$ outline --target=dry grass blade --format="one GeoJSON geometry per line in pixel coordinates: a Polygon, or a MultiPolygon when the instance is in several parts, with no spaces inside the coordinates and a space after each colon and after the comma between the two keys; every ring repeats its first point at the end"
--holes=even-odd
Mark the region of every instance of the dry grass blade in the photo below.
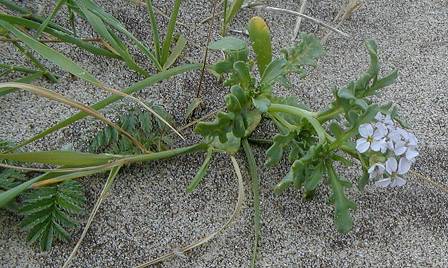
{"type": "Polygon", "coordinates": [[[67,260],[66,261],[63,266],[63,268],[65,268],[69,267],[71,261],[74,259],[75,255],[88,231],[99,208],[101,204],[105,199],[121,167],[122,166],[117,166],[112,169],[104,186],[101,193],[94,206],[90,214],[87,222],[81,235],[81,236],[78,241],[67,260]]]}
{"type": "Polygon", "coordinates": [[[433,186],[446,193],[448,193],[448,186],[442,184],[432,179],[417,172],[413,171],[411,171],[410,174],[414,175],[420,178],[420,179],[429,183],[433,186]]]}
{"type": "Polygon", "coordinates": [[[329,29],[334,32],[339,34],[345,37],[350,37],[350,35],[341,31],[334,27],[328,24],[317,19],[303,14],[298,12],[286,9],[279,8],[267,6],[260,6],[260,8],[261,8],[268,11],[281,12],[289,14],[298,16],[311,21],[329,29]]]}
{"type": "Polygon", "coordinates": [[[148,152],[143,145],[129,133],[117,125],[112,122],[101,114],[95,110],[83,104],[70,99],[62,95],[42,87],[37,86],[29,84],[18,83],[12,82],[7,83],[0,83],[0,88],[16,88],[25,90],[37,95],[59,102],[67,105],[77,109],[86,113],[114,128],[125,136],[135,145],[143,152],[148,152]]]}
{"type": "MultiPolygon", "coordinates": [[[[354,12],[359,9],[362,4],[362,0],[349,0],[349,1],[339,12],[336,16],[333,22],[335,22],[339,20],[339,22],[336,27],[340,27],[345,20],[351,17],[354,12]]],[[[332,32],[330,30],[322,39],[322,43],[325,44],[330,36],[332,32]]]]}
{"type": "MultiPolygon", "coordinates": [[[[293,32],[292,41],[293,41],[297,38],[300,28],[302,20],[302,17],[299,16],[296,21],[296,24],[293,32]]],[[[302,0],[302,3],[299,10],[299,13],[304,13],[307,2],[307,0],[302,0]]]]}
{"type": "MultiPolygon", "coordinates": [[[[241,171],[239,166],[234,156],[230,154],[231,161],[237,177],[238,183],[238,198],[237,203],[231,216],[226,222],[225,224],[220,227],[217,231],[207,236],[200,240],[178,250],[182,253],[185,253],[208,242],[228,228],[237,217],[241,211],[244,199],[244,186],[241,171]]],[[[148,266],[156,264],[178,255],[177,251],[172,253],[169,253],[162,256],[151,261],[136,266],[136,268],[148,267],[148,266]]]]}

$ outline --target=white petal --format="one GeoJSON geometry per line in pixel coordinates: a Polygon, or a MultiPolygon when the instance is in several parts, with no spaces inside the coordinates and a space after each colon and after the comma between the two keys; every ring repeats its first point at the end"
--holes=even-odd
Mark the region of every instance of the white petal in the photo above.
{"type": "Polygon", "coordinates": [[[396,177],[390,185],[392,187],[400,187],[405,185],[406,184],[406,180],[404,180],[404,179],[400,177],[396,177]]]}
{"type": "Polygon", "coordinates": [[[380,151],[384,150],[383,148],[387,147],[387,145],[385,141],[383,140],[374,140],[371,144],[371,148],[372,150],[377,152],[380,151]]]}
{"type": "Polygon", "coordinates": [[[378,112],[375,117],[376,120],[382,122],[385,118],[385,116],[380,112],[378,112]]]}
{"type": "Polygon", "coordinates": [[[375,182],[375,185],[378,187],[383,187],[383,188],[387,187],[391,184],[391,180],[390,178],[386,178],[386,179],[379,180],[375,182]]]}
{"type": "Polygon", "coordinates": [[[406,173],[410,170],[411,164],[411,162],[407,159],[405,157],[401,157],[399,163],[397,173],[401,175],[402,175],[406,173]]]}
{"type": "Polygon", "coordinates": [[[388,130],[385,124],[381,123],[377,123],[375,124],[376,130],[374,134],[374,138],[376,136],[380,136],[382,138],[386,136],[388,132],[388,130]]]}
{"type": "Polygon", "coordinates": [[[359,129],[358,129],[361,136],[365,138],[369,138],[368,137],[373,135],[373,129],[372,125],[367,123],[368,124],[364,124],[360,125],[359,129]]]}
{"type": "Polygon", "coordinates": [[[415,148],[411,148],[413,147],[409,148],[408,149],[406,152],[406,157],[408,160],[412,160],[419,155],[418,151],[415,150],[415,148]]]}
{"type": "Polygon", "coordinates": [[[388,125],[392,125],[390,126],[394,125],[394,123],[390,115],[388,115],[390,114],[386,115],[384,119],[384,123],[388,125]]]}
{"type": "Polygon", "coordinates": [[[398,170],[397,169],[398,164],[396,159],[392,157],[390,157],[386,162],[386,171],[390,174],[394,173],[398,170]]]}
{"type": "Polygon", "coordinates": [[[368,150],[370,146],[370,141],[369,143],[366,139],[362,138],[357,140],[356,148],[358,152],[363,153],[367,151],[368,150]]]}
{"type": "Polygon", "coordinates": [[[413,146],[417,146],[418,141],[415,135],[411,133],[409,133],[408,136],[408,145],[413,146]]]}
{"type": "Polygon", "coordinates": [[[394,151],[395,155],[399,156],[405,153],[407,149],[407,147],[403,146],[398,146],[400,147],[396,147],[394,151]]]}

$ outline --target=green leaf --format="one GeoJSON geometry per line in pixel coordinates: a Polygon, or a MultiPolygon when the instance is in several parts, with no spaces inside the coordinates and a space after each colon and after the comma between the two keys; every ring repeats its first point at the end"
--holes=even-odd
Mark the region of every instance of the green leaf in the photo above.
{"type": "Polygon", "coordinates": [[[54,240],[68,240],[69,234],[65,229],[78,225],[68,214],[77,215],[81,213],[86,201],[81,187],[79,183],[74,181],[67,181],[58,185],[34,190],[30,193],[24,196],[24,205],[18,210],[25,215],[21,225],[29,231],[28,239],[31,243],[38,242],[42,251],[50,250],[54,240]],[[43,195],[47,196],[44,200],[40,197],[43,195]]]}
{"type": "Polygon", "coordinates": [[[270,148],[266,151],[267,159],[265,165],[269,167],[271,167],[278,164],[281,160],[283,155],[284,148],[294,139],[295,133],[291,132],[284,135],[280,134],[277,134],[273,139],[273,143],[270,148]]]}
{"type": "Polygon", "coordinates": [[[187,110],[185,114],[185,119],[187,119],[191,117],[193,113],[203,102],[201,98],[194,98],[192,102],[188,105],[187,110]]]}
{"type": "Polygon", "coordinates": [[[178,40],[170,55],[163,66],[163,70],[166,70],[172,66],[182,53],[187,43],[187,42],[186,38],[181,35],[182,36],[179,36],[178,40]]]}
{"type": "Polygon", "coordinates": [[[260,76],[263,76],[266,68],[272,60],[272,51],[271,38],[269,28],[263,18],[257,16],[252,18],[251,18],[249,22],[248,27],[249,36],[252,42],[252,46],[255,53],[256,54],[257,64],[259,70],[260,76]]]}
{"type": "Polygon", "coordinates": [[[284,76],[284,68],[286,65],[286,60],[281,58],[273,61],[268,65],[262,77],[260,84],[263,86],[270,86],[274,84],[277,81],[284,76]]]}
{"type": "Polygon", "coordinates": [[[249,67],[246,62],[240,61],[238,61],[234,63],[233,67],[237,74],[239,78],[241,87],[245,89],[249,89],[252,83],[252,78],[250,74],[249,67]]]}
{"type": "Polygon", "coordinates": [[[257,110],[252,110],[254,111],[250,111],[245,114],[247,123],[247,125],[245,133],[245,137],[249,137],[252,133],[257,127],[261,121],[262,117],[260,112],[257,110]]]}
{"type": "Polygon", "coordinates": [[[332,199],[335,205],[335,223],[338,231],[342,233],[348,233],[352,229],[353,221],[350,215],[350,209],[356,209],[356,204],[345,197],[344,188],[348,187],[352,184],[342,180],[338,177],[331,164],[328,164],[327,168],[331,187],[333,191],[332,199]]]}
{"type": "Polygon", "coordinates": [[[301,41],[296,45],[288,49],[282,51],[287,62],[287,66],[286,68],[288,72],[294,72],[304,76],[305,74],[303,67],[306,66],[316,66],[318,58],[324,54],[324,51],[320,43],[320,40],[311,34],[303,33],[300,36],[301,41]]]}
{"type": "Polygon", "coordinates": [[[322,162],[318,164],[311,174],[311,176],[305,179],[304,188],[305,192],[311,192],[315,190],[318,186],[322,179],[323,173],[323,166],[322,162]]]}
{"type": "Polygon", "coordinates": [[[271,101],[266,97],[262,95],[260,95],[253,99],[253,103],[256,108],[261,112],[263,113],[267,112],[271,103],[271,101]]]}
{"type": "Polygon", "coordinates": [[[201,182],[206,175],[212,158],[213,152],[212,148],[211,150],[210,148],[207,152],[206,158],[195,176],[188,186],[187,189],[188,192],[193,192],[201,182]]]}
{"type": "Polygon", "coordinates": [[[214,50],[221,50],[226,52],[237,51],[243,50],[247,48],[246,43],[242,40],[234,37],[228,36],[220,39],[210,44],[209,44],[208,48],[214,50]]]}
{"type": "Polygon", "coordinates": [[[241,139],[236,137],[230,132],[231,133],[226,133],[226,141],[221,143],[220,139],[215,137],[210,145],[214,148],[219,151],[225,152],[230,154],[234,154],[238,152],[240,148],[241,144],[241,139]]]}

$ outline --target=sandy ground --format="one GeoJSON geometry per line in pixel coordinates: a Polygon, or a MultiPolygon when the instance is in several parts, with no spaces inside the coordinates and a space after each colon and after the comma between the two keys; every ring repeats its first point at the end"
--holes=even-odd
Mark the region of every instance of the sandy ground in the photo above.
{"type": "MultiPolygon", "coordinates": [[[[409,183],[401,189],[379,189],[369,185],[363,194],[354,189],[349,194],[358,204],[353,231],[346,235],[336,233],[332,220],[332,207],[327,204],[328,191],[322,188],[313,201],[302,201],[300,192],[290,190],[279,196],[272,194],[272,187],[282,178],[288,167],[286,163],[275,169],[262,168],[262,246],[258,265],[265,267],[448,267],[448,195],[417,176],[408,176],[409,183]]],[[[377,97],[380,102],[392,101],[398,104],[403,115],[411,124],[420,141],[421,156],[415,166],[416,171],[448,187],[447,107],[448,101],[448,2],[440,0],[407,1],[367,1],[357,13],[339,28],[353,36],[348,38],[332,35],[327,45],[327,55],[321,60],[319,68],[305,81],[295,81],[292,89],[278,88],[277,93],[284,95],[296,95],[315,110],[321,108],[331,101],[331,88],[345,84],[367,67],[368,59],[362,42],[369,37],[377,40],[384,72],[399,68],[400,80],[377,97]]],[[[185,188],[203,159],[203,155],[197,154],[126,169],[119,176],[110,196],[103,204],[71,267],[126,267],[135,265],[176,249],[200,238],[217,229],[230,215],[236,202],[237,190],[236,180],[228,159],[224,154],[214,159],[210,173],[199,189],[193,194],[186,193],[185,188]]],[[[242,214],[231,228],[210,243],[187,254],[163,263],[160,267],[245,267],[249,265],[253,237],[251,199],[247,170],[243,169],[247,197],[242,214]]],[[[20,91],[0,99],[0,137],[20,141],[70,115],[75,111],[20,91]]],[[[0,215],[0,267],[61,267],[82,232],[77,231],[72,242],[65,244],[58,243],[50,252],[41,253],[26,244],[24,232],[17,227],[18,219],[1,210],[0,215]]],[[[156,100],[173,113],[180,124],[187,105],[193,97],[199,73],[181,75],[146,90],[138,96],[147,99],[156,100]]],[[[64,48],[65,52],[103,81],[120,89],[142,79],[126,69],[122,63],[94,57],[75,48],[64,48]]],[[[59,149],[66,144],[72,144],[75,149],[84,150],[99,124],[87,119],[29,146],[29,150],[59,149]]],[[[201,45],[206,41],[206,27],[198,24],[212,10],[210,1],[200,0],[184,3],[179,20],[198,27],[179,27],[191,42],[201,45]]],[[[289,46],[295,17],[252,10],[239,13],[233,29],[242,29],[251,15],[258,14],[264,16],[271,26],[275,47],[289,46]]],[[[121,20],[143,40],[150,40],[145,9],[119,0],[105,1],[101,4],[121,20]]],[[[59,85],[42,84],[85,103],[91,103],[107,96],[81,81],[73,81],[67,74],[59,85]]],[[[340,7],[340,1],[310,1],[306,13],[325,21],[331,21],[340,7]]],[[[222,105],[222,97],[227,92],[209,76],[206,80],[204,114],[222,105]]],[[[104,182],[104,176],[83,179],[90,209],[104,182]]],[[[0,53],[4,62],[16,61],[17,55],[12,48],[2,45],[0,53]]],[[[272,1],[271,5],[298,10],[300,1],[272,1]]],[[[322,34],[326,31],[304,20],[302,30],[322,34]]],[[[122,102],[106,110],[112,116],[130,104],[122,102]]],[[[192,46],[186,56],[199,59],[202,51],[192,46]]],[[[160,10],[169,10],[172,1],[155,1],[160,10]]],[[[264,147],[255,149],[260,167],[264,160],[264,147]]],[[[350,170],[340,170],[349,178],[355,178],[357,174],[350,170]]],[[[48,9],[52,3],[41,3],[42,9],[48,9]]],[[[82,27],[87,37],[90,33],[89,27],[82,27]]],[[[239,156],[240,163],[244,166],[244,158],[239,156]]],[[[80,220],[85,224],[87,214],[80,220]]],[[[30,6],[41,1],[30,1],[30,6]]]]}

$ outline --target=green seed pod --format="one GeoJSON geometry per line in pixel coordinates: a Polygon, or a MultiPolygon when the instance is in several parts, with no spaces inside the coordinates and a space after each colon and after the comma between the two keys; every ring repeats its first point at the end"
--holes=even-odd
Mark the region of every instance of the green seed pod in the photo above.
{"type": "Polygon", "coordinates": [[[257,16],[250,19],[248,26],[248,30],[250,38],[252,42],[252,46],[256,55],[257,63],[260,74],[262,77],[266,68],[272,60],[272,53],[271,38],[269,29],[266,23],[263,18],[257,16]]]}

